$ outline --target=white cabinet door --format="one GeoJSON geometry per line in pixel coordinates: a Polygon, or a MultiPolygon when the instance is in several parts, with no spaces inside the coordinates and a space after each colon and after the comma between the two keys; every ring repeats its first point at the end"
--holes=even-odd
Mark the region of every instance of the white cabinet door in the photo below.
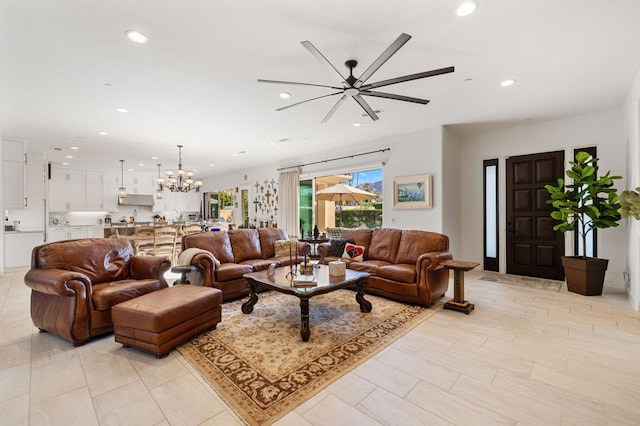
{"type": "Polygon", "coordinates": [[[43,233],[36,233],[27,232],[23,233],[11,233],[5,234],[5,268],[28,267],[31,263],[31,256],[33,248],[44,243],[43,233]]]}
{"type": "Polygon", "coordinates": [[[68,203],[67,196],[68,186],[66,180],[55,180],[51,179],[49,182],[49,208],[50,212],[62,212],[68,210],[68,203]]]}
{"type": "Polygon", "coordinates": [[[51,179],[49,182],[49,189],[50,211],[54,212],[74,210],[77,211],[83,211],[87,209],[86,196],[86,172],[82,170],[66,169],[53,167],[52,170],[51,179]]]}
{"type": "Polygon", "coordinates": [[[47,241],[50,242],[60,241],[68,239],[68,227],[64,226],[60,227],[51,227],[49,228],[47,241]]]}
{"type": "Polygon", "coordinates": [[[109,173],[104,173],[103,176],[102,199],[103,209],[109,212],[118,212],[118,199],[117,195],[119,186],[119,176],[115,174],[109,173]]]}
{"type": "Polygon", "coordinates": [[[100,211],[104,210],[103,203],[103,176],[101,172],[87,171],[86,174],[86,210],[91,211],[100,211]]]}
{"type": "Polygon", "coordinates": [[[24,179],[25,171],[23,162],[7,161],[2,161],[2,178],[3,196],[2,194],[3,206],[6,208],[24,208],[26,204],[24,179]]]}
{"type": "Polygon", "coordinates": [[[41,223],[44,223],[44,218],[43,201],[46,197],[45,153],[41,152],[30,152],[27,153],[28,159],[26,170],[26,209],[30,210],[38,214],[42,214],[41,223]]]}
{"type": "Polygon", "coordinates": [[[84,226],[71,226],[73,227],[69,227],[69,239],[89,238],[88,237],[88,228],[90,227],[84,226]]]}
{"type": "Polygon", "coordinates": [[[88,237],[91,238],[104,238],[104,227],[101,225],[93,225],[95,226],[90,226],[88,229],[88,237]]]}

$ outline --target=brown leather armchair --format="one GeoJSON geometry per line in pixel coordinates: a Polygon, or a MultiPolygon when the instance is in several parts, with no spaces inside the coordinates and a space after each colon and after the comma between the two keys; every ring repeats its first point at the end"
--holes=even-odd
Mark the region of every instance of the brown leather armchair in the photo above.
{"type": "Polygon", "coordinates": [[[31,302],[31,314],[34,325],[41,330],[53,333],[71,342],[76,346],[84,344],[90,337],[111,332],[113,328],[111,316],[111,307],[119,303],[167,287],[167,283],[163,276],[172,264],[167,257],[145,256],[134,256],[131,244],[128,240],[116,238],[92,238],[55,242],[35,247],[32,252],[31,268],[25,276],[25,284],[32,289],[31,302]]]}

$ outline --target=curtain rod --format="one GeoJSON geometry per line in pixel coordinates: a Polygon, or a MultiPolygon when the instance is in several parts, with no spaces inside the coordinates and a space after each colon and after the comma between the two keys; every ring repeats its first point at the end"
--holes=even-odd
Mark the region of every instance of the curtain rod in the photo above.
{"type": "Polygon", "coordinates": [[[362,153],[350,155],[323,160],[307,163],[291,166],[279,168],[278,167],[277,171],[286,170],[284,169],[298,168],[318,164],[345,159],[355,158],[356,157],[389,151],[390,151],[390,148],[386,148],[373,151],[362,153]]]}

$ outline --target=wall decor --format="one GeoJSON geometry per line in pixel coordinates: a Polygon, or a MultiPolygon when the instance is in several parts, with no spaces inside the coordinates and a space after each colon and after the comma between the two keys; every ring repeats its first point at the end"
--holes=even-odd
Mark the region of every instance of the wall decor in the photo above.
{"type": "Polygon", "coordinates": [[[397,209],[409,209],[432,208],[432,175],[426,174],[422,175],[403,176],[394,178],[393,187],[393,207],[397,209]]]}

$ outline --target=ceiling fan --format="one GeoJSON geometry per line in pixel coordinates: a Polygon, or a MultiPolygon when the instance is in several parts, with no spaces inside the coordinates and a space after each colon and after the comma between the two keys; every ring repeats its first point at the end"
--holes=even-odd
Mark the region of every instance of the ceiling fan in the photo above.
{"type": "Polygon", "coordinates": [[[378,115],[361,96],[369,96],[417,103],[426,105],[430,100],[376,91],[371,90],[376,88],[413,80],[454,72],[454,66],[384,80],[375,83],[365,84],[380,67],[385,63],[406,43],[411,39],[410,35],[403,33],[357,78],[353,76],[353,70],[358,64],[355,59],[346,60],[345,65],[349,70],[349,76],[345,77],[310,41],[300,42],[314,57],[331,68],[341,77],[342,87],[319,84],[274,80],[258,79],[258,82],[267,83],[322,87],[337,90],[336,92],[302,101],[276,109],[280,111],[315,100],[342,94],[340,98],[323,119],[321,123],[326,123],[347,98],[351,97],[359,104],[372,120],[379,120],[378,115]]]}

